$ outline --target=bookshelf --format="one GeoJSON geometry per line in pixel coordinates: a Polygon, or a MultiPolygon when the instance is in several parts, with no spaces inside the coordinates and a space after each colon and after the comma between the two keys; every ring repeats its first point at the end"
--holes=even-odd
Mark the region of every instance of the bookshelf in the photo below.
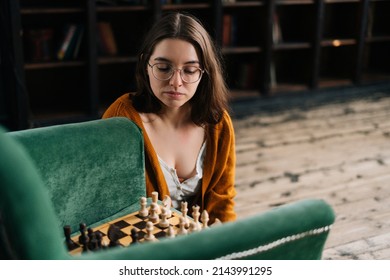
{"type": "Polygon", "coordinates": [[[355,86],[390,81],[390,0],[249,0],[245,1],[235,0],[197,1],[183,0],[22,0],[8,0],[14,32],[23,34],[19,37],[20,61],[21,76],[29,99],[25,102],[30,113],[26,118],[33,126],[37,126],[99,118],[108,105],[125,92],[135,90],[134,73],[137,49],[148,27],[166,12],[177,10],[189,12],[200,18],[219,46],[224,60],[226,77],[231,93],[232,100],[256,96],[267,96],[298,91],[310,91],[345,86],[355,86]],[[58,51],[72,25],[76,31],[68,45],[69,50],[64,59],[58,59],[58,51]]]}

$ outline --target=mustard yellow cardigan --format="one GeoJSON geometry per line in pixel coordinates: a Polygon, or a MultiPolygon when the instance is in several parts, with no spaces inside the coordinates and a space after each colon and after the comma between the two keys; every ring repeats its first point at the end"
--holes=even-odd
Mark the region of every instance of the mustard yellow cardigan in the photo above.
{"type": "MultiPolygon", "coordinates": [[[[216,125],[208,125],[206,129],[206,154],[204,160],[204,167],[201,191],[193,203],[201,206],[201,212],[204,208],[209,212],[210,222],[214,222],[215,218],[219,219],[223,222],[235,220],[236,216],[234,209],[234,199],[236,192],[234,187],[236,158],[235,153],[235,138],[233,126],[230,116],[226,112],[222,120],[216,125]]],[[[139,114],[133,106],[130,96],[128,93],[118,98],[104,113],[103,118],[116,117],[127,117],[137,124],[143,132],[145,149],[146,187],[146,192],[149,197],[153,191],[159,192],[159,197],[162,198],[166,195],[169,195],[169,190],[159,163],[157,155],[146,132],[139,114]]],[[[191,208],[188,213],[192,213],[191,208]]]]}

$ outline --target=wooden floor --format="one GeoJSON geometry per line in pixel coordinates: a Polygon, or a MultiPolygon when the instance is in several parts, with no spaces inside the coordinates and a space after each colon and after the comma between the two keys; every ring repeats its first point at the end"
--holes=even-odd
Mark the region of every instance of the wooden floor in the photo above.
{"type": "Polygon", "coordinates": [[[279,205],[305,198],[322,198],[332,206],[336,214],[336,221],[328,238],[322,259],[390,259],[390,91],[368,89],[357,92],[321,93],[315,96],[309,94],[291,97],[266,100],[262,99],[245,102],[239,102],[233,106],[233,117],[236,133],[236,143],[237,161],[236,184],[237,191],[236,208],[239,218],[243,218],[279,205]]]}

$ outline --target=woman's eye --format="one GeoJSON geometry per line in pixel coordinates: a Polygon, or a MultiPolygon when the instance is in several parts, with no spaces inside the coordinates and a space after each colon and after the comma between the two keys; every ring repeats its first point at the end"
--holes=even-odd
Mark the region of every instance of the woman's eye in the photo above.
{"type": "Polygon", "coordinates": [[[171,71],[171,67],[168,65],[158,65],[157,68],[159,71],[164,72],[169,72],[171,71]]]}
{"type": "Polygon", "coordinates": [[[187,67],[189,68],[184,68],[183,71],[185,74],[195,74],[197,70],[197,68],[195,67],[187,67]]]}

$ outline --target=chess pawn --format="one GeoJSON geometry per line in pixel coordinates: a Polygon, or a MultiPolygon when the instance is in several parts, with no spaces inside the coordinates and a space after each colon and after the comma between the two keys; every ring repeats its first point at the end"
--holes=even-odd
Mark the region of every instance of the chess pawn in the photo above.
{"type": "Polygon", "coordinates": [[[83,245],[83,251],[87,251],[88,250],[87,245],[89,241],[89,239],[87,233],[87,227],[85,223],[80,223],[79,226],[80,233],[81,233],[79,237],[79,243],[83,245]]]}
{"type": "Polygon", "coordinates": [[[186,235],[188,232],[186,228],[187,228],[186,225],[186,219],[184,217],[180,217],[180,226],[178,232],[179,235],[186,235]]]}
{"type": "Polygon", "coordinates": [[[193,220],[190,224],[189,231],[190,233],[197,232],[201,230],[201,227],[194,221],[193,220]]]}
{"type": "Polygon", "coordinates": [[[131,243],[132,245],[137,243],[139,242],[138,238],[139,240],[139,235],[137,230],[136,228],[132,228],[131,231],[131,235],[132,241],[131,243]]]}
{"type": "Polygon", "coordinates": [[[175,236],[175,232],[172,226],[170,225],[168,229],[167,230],[167,237],[170,238],[174,238],[175,236]]]}
{"type": "Polygon", "coordinates": [[[154,235],[153,233],[154,227],[153,223],[150,221],[149,220],[146,224],[146,235],[144,236],[144,240],[149,242],[156,241],[157,241],[157,239],[154,235]]]}
{"type": "Polygon", "coordinates": [[[168,228],[170,224],[169,223],[168,218],[167,220],[166,210],[167,209],[163,208],[160,210],[162,211],[161,214],[161,219],[159,223],[159,226],[162,228],[168,228]]]}
{"type": "Polygon", "coordinates": [[[149,210],[147,208],[147,201],[146,197],[141,197],[140,200],[140,205],[139,216],[144,218],[148,217],[149,213],[149,210]]]}
{"type": "Polygon", "coordinates": [[[150,208],[149,221],[151,221],[153,223],[158,223],[159,221],[159,216],[157,210],[159,208],[157,204],[157,203],[152,202],[150,208]]]}
{"type": "Polygon", "coordinates": [[[99,249],[101,249],[105,247],[103,243],[103,237],[101,232],[100,231],[96,231],[98,232],[95,232],[95,236],[97,241],[97,245],[99,249]]]}
{"type": "Polygon", "coordinates": [[[201,217],[202,225],[202,229],[208,228],[209,216],[207,210],[203,210],[201,217]]]}
{"type": "Polygon", "coordinates": [[[211,224],[212,227],[217,226],[222,224],[222,223],[217,217],[212,225],[211,224]]]}

